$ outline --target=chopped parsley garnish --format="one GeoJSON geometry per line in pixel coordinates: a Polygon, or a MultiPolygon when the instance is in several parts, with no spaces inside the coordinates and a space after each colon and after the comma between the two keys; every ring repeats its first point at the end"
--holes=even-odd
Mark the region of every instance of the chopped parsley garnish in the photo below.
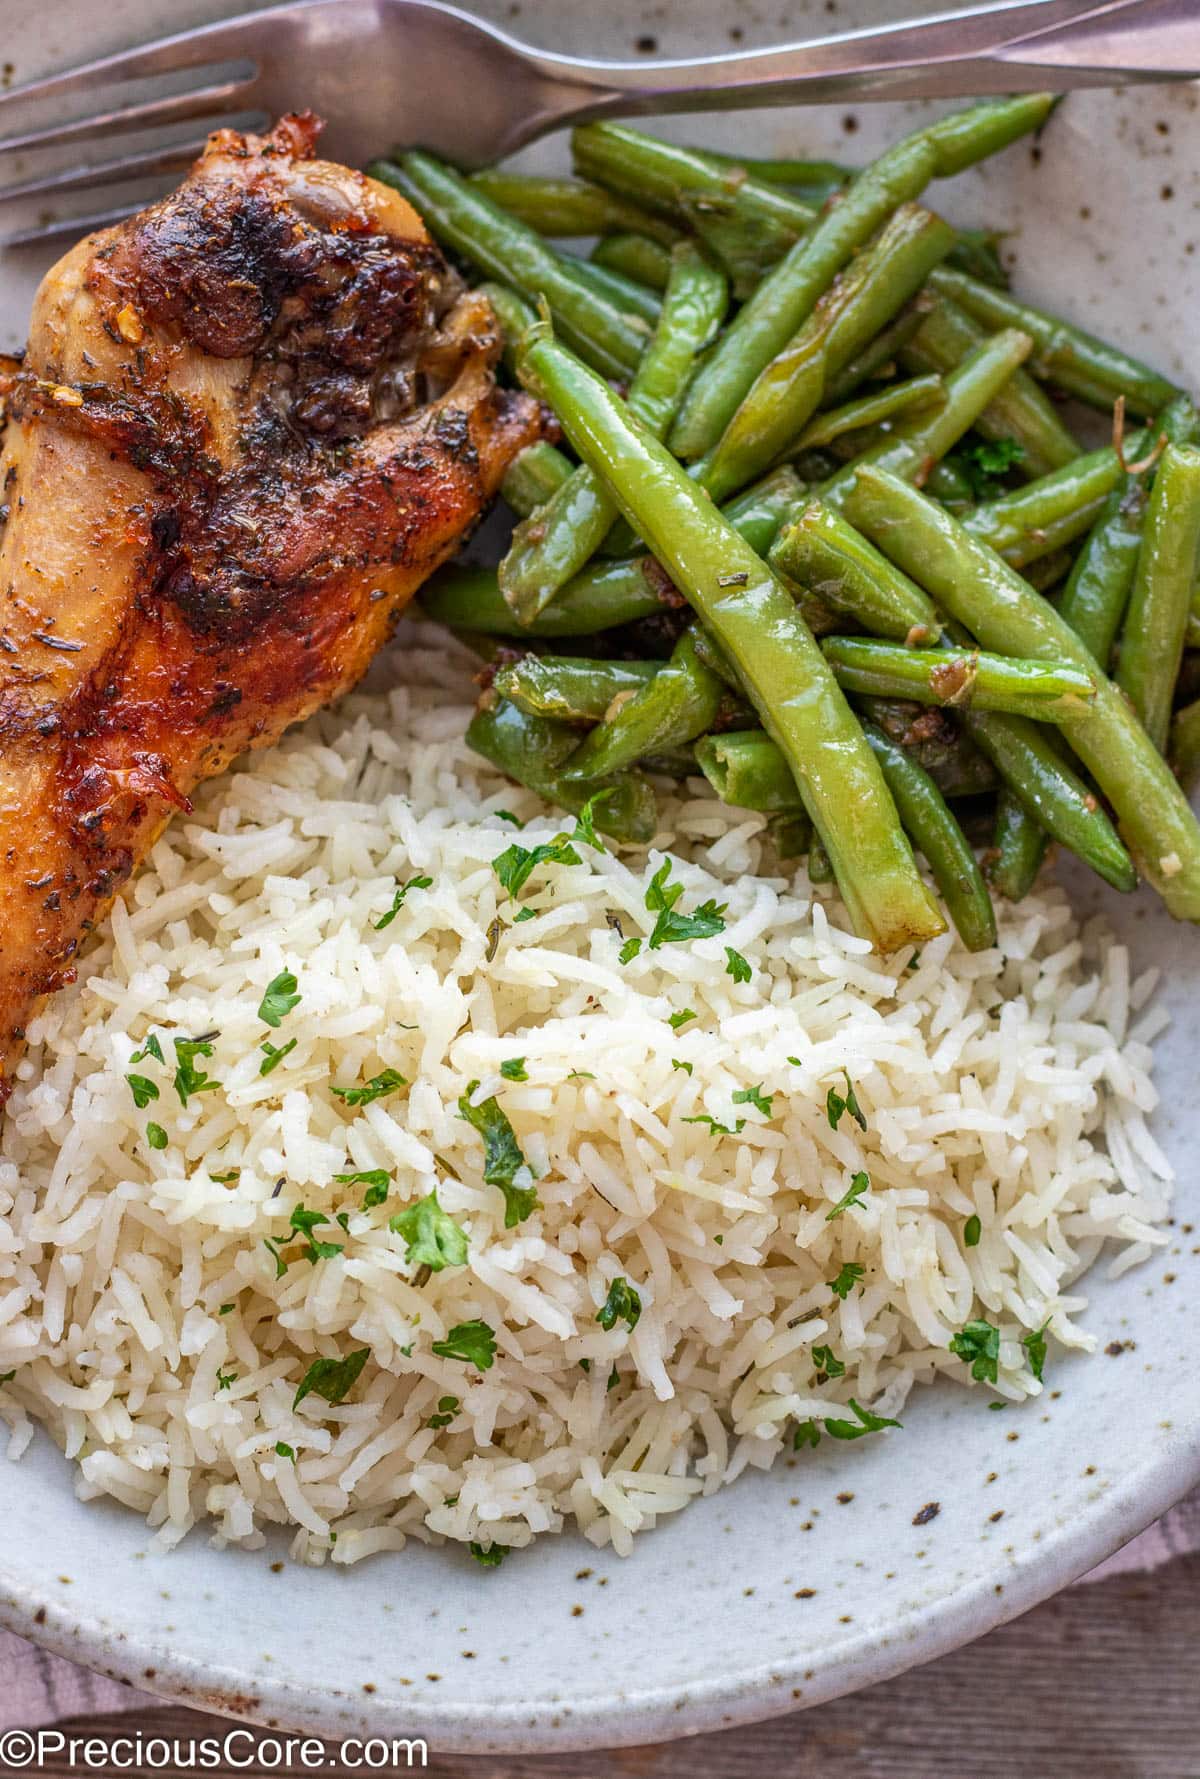
{"type": "Polygon", "coordinates": [[[507,1555],[510,1548],[494,1542],[486,1548],[481,1542],[471,1541],[468,1546],[471,1557],[485,1568],[499,1567],[507,1555]]]}
{"type": "Polygon", "coordinates": [[[618,1385],[620,1378],[620,1374],[617,1366],[614,1362],[606,1383],[606,1394],[618,1385]]]}
{"type": "Polygon", "coordinates": [[[844,1375],[846,1368],[844,1363],[837,1359],[829,1345],[821,1345],[812,1347],[812,1360],[817,1367],[827,1378],[835,1378],[844,1375]]]}
{"type": "Polygon", "coordinates": [[[168,1135],[164,1128],[156,1122],[149,1121],[146,1126],[146,1138],[150,1148],[156,1150],[164,1150],[168,1144],[168,1135]]]}
{"type": "Polygon", "coordinates": [[[484,1182],[501,1188],[505,1201],[504,1228],[512,1228],[529,1216],[538,1203],[535,1186],[520,1186],[515,1183],[517,1175],[523,1170],[532,1176],[508,1118],[493,1095],[477,1106],[471,1104],[471,1097],[480,1083],[472,1081],[458,1101],[460,1115],[481,1135],[484,1146],[484,1182]]]}
{"type": "Polygon", "coordinates": [[[430,1417],[426,1423],[429,1428],[438,1429],[443,1428],[451,1424],[461,1407],[460,1399],[453,1395],[446,1395],[439,1398],[437,1406],[438,1412],[430,1417]]]}
{"type": "Polygon", "coordinates": [[[989,500],[1000,491],[1002,477],[1011,469],[1022,462],[1025,456],[1024,447],[1013,437],[1003,437],[995,440],[983,440],[963,446],[950,457],[949,462],[964,475],[976,500],[989,500]]]}
{"type": "Polygon", "coordinates": [[[524,1057],[505,1059],[500,1066],[500,1074],[504,1079],[520,1082],[529,1080],[524,1057]]]}
{"type": "Polygon", "coordinates": [[[866,1172],[861,1171],[854,1173],[849,1189],[837,1203],[826,1215],[826,1221],[831,1221],[836,1219],[852,1206],[859,1204],[871,1186],[870,1176],[866,1172]]]}
{"type": "Polygon", "coordinates": [[[537,917],[538,911],[532,907],[526,906],[520,909],[514,917],[513,924],[517,924],[531,920],[537,917]]]}
{"type": "Polygon", "coordinates": [[[342,1087],[331,1084],[331,1092],[343,1100],[348,1107],[366,1105],[386,1096],[407,1084],[407,1079],[390,1067],[371,1078],[366,1084],[349,1087],[342,1087]]]}
{"type": "Polygon", "coordinates": [[[731,1095],[733,1104],[750,1104],[768,1120],[772,1115],[773,1095],[763,1095],[762,1084],[753,1087],[736,1090],[731,1095]]]}
{"type": "Polygon", "coordinates": [[[643,941],[638,935],[624,941],[618,953],[619,961],[623,965],[633,960],[641,952],[643,941]]]}
{"type": "Polygon", "coordinates": [[[598,850],[604,850],[604,842],[598,837],[595,825],[595,811],[603,803],[610,800],[615,794],[613,789],[607,788],[596,793],[588,799],[578,814],[571,839],[587,845],[598,850]]]}
{"type": "Polygon", "coordinates": [[[374,930],[379,931],[388,927],[394,920],[404,904],[407,894],[412,890],[432,887],[433,878],[422,874],[409,879],[403,886],[397,886],[390,909],[385,912],[379,920],[373,923],[374,930]]]}
{"type": "Polygon", "coordinates": [[[747,983],[751,981],[753,973],[751,966],[745,958],[733,948],[726,946],[725,953],[727,961],[725,973],[731,977],[735,983],[747,983]]]}
{"type": "Polygon", "coordinates": [[[971,1361],[971,1374],[977,1381],[997,1383],[1000,1330],[982,1319],[967,1323],[962,1330],[954,1335],[949,1344],[950,1351],[965,1361],[971,1361]]]}
{"type": "Polygon", "coordinates": [[[438,1356],[459,1360],[474,1365],[480,1372],[490,1369],[495,1359],[496,1343],[494,1330],[482,1319],[474,1319],[451,1328],[445,1340],[431,1343],[431,1351],[438,1356]]]}
{"type": "Polygon", "coordinates": [[[211,1057],[213,1053],[212,1043],[205,1038],[189,1039],[176,1037],[173,1041],[177,1064],[173,1084],[182,1106],[186,1107],[189,1098],[204,1092],[218,1090],[220,1082],[194,1067],[194,1057],[211,1057]]]}
{"type": "Polygon", "coordinates": [[[671,1064],[673,1071],[684,1071],[690,1078],[694,1071],[694,1066],[691,1062],[677,1058],[671,1058],[671,1064]]]}
{"type": "Polygon", "coordinates": [[[1049,1326],[1048,1320],[1041,1328],[1022,1337],[1021,1344],[1025,1351],[1032,1375],[1039,1383],[1043,1381],[1043,1373],[1047,1352],[1046,1331],[1049,1326]]]}
{"type": "Polygon", "coordinates": [[[332,1221],[324,1212],[307,1210],[301,1205],[293,1209],[290,1219],[290,1228],[305,1241],[304,1254],[314,1265],[318,1260],[336,1257],[344,1252],[344,1245],[315,1240],[312,1233],[315,1228],[332,1221]]]}
{"type": "Polygon", "coordinates": [[[298,1387],[293,1400],[293,1410],[310,1394],[314,1394],[334,1405],[341,1403],[357,1380],[370,1354],[370,1349],[365,1347],[354,1351],[343,1359],[321,1357],[312,1363],[298,1387]]]}
{"type": "Polygon", "coordinates": [[[276,1279],[285,1276],[288,1269],[289,1263],[283,1256],[280,1243],[272,1238],[263,1238],[263,1245],[271,1255],[274,1261],[276,1269],[276,1279]]]}
{"type": "Polygon", "coordinates": [[[795,1452],[807,1448],[816,1448],[820,1441],[820,1430],[815,1420],[807,1420],[797,1423],[793,1431],[792,1448],[795,1452]]]}
{"type": "Polygon", "coordinates": [[[828,1090],[826,1102],[827,1118],[831,1129],[836,1130],[844,1113],[848,1112],[864,1133],[868,1127],[866,1118],[858,1103],[854,1086],[848,1072],[843,1068],[843,1074],[846,1084],[846,1092],[842,1096],[833,1085],[828,1090]]]}
{"type": "Polygon", "coordinates": [[[240,1174],[240,1168],[235,1168],[219,1172],[209,1170],[209,1177],[214,1183],[227,1184],[237,1179],[240,1174]]]}
{"type": "Polygon", "coordinates": [[[291,1461],[295,1463],[295,1450],[288,1444],[279,1440],[274,1447],[274,1451],[276,1455],[291,1461]]]}
{"type": "Polygon", "coordinates": [[[389,1192],[390,1176],[385,1169],[369,1169],[341,1173],[333,1176],[335,1182],[349,1184],[364,1184],[368,1189],[362,1198],[361,1208],[365,1211],[376,1207],[385,1202],[389,1192]]]}
{"type": "Polygon", "coordinates": [[[278,1048],[269,1041],[264,1041],[261,1047],[264,1057],[259,1066],[259,1077],[266,1077],[297,1047],[298,1039],[294,1037],[278,1048]]]}
{"type": "Polygon", "coordinates": [[[982,1229],[981,1218],[977,1215],[973,1215],[964,1224],[963,1235],[964,1245],[969,1248],[978,1246],[981,1239],[982,1229]]]}
{"type": "Polygon", "coordinates": [[[525,823],[512,812],[506,809],[499,809],[491,812],[496,818],[506,822],[518,829],[523,829],[525,823]]]}
{"type": "Polygon", "coordinates": [[[551,840],[527,849],[515,842],[492,861],[493,870],[512,900],[516,900],[534,870],[544,864],[577,864],[581,862],[580,856],[571,842],[571,837],[564,832],[557,835],[551,840]]]}
{"type": "Polygon", "coordinates": [[[159,1038],[152,1032],[147,1038],[143,1046],[130,1057],[130,1066],[134,1065],[142,1061],[149,1056],[161,1063],[166,1062],[159,1038]]]}
{"type": "Polygon", "coordinates": [[[237,1373],[223,1373],[218,1371],[216,1375],[216,1380],[218,1389],[223,1391],[231,1388],[237,1377],[237,1373]]]}
{"type": "Polygon", "coordinates": [[[714,936],[725,930],[724,905],[717,905],[711,898],[690,915],[675,913],[676,905],[683,893],[683,885],[669,883],[673,862],[669,856],[653,876],[645,894],[644,903],[648,911],[657,915],[656,922],[648,942],[651,950],[667,944],[714,936]]]}
{"type": "Polygon", "coordinates": [[[865,1270],[864,1264],[849,1262],[843,1265],[835,1279],[829,1282],[830,1290],[840,1299],[845,1300],[853,1287],[864,1274],[865,1270]]]}
{"type": "Polygon", "coordinates": [[[738,1118],[733,1126],[727,1126],[708,1114],[699,1114],[686,1117],[681,1121],[691,1124],[707,1124],[714,1135],[738,1135],[745,1128],[746,1119],[738,1118]]]}
{"type": "Polygon", "coordinates": [[[159,1088],[152,1080],[138,1073],[128,1073],[126,1077],[136,1107],[140,1110],[159,1097],[159,1088]]]}
{"type": "Polygon", "coordinates": [[[277,974],[267,986],[258,1009],[258,1018],[273,1028],[278,1028],[286,1016],[300,1003],[302,997],[297,991],[297,978],[291,971],[285,970],[277,974]]]}
{"type": "Polygon", "coordinates": [[[856,1417],[855,1421],[827,1417],[824,1422],[825,1430],[831,1437],[841,1440],[854,1440],[889,1427],[901,1428],[902,1424],[897,1420],[879,1416],[861,1406],[855,1399],[851,1398],[848,1405],[856,1417]]]}
{"type": "Polygon", "coordinates": [[[389,1220],[389,1228],[407,1242],[406,1260],[416,1266],[427,1266],[431,1272],[439,1272],[449,1266],[462,1266],[468,1258],[468,1238],[461,1226],[439,1206],[436,1189],[389,1220]]]}
{"type": "Polygon", "coordinates": [[[624,1277],[618,1277],[612,1281],[604,1304],[597,1313],[595,1320],[607,1331],[611,1331],[619,1318],[625,1320],[631,1333],[640,1318],[642,1308],[640,1294],[624,1277]]]}
{"type": "Polygon", "coordinates": [[[220,1304],[218,1314],[224,1316],[233,1312],[236,1306],[233,1302],[220,1304]]]}
{"type": "Polygon", "coordinates": [[[669,1016],[668,1022],[674,1030],[678,1031],[683,1025],[698,1016],[690,1007],[669,1016]]]}

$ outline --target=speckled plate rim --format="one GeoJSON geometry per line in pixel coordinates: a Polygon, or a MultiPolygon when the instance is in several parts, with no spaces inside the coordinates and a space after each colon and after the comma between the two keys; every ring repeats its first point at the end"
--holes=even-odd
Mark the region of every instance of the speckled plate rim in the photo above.
{"type": "MultiPolygon", "coordinates": [[[[1012,1556],[1007,1580],[997,1585],[990,1574],[969,1583],[948,1584],[941,1598],[905,1608],[882,1637],[869,1624],[785,1663],[755,1664],[717,1678],[623,1693],[617,1700],[611,1691],[568,1704],[552,1695],[492,1703],[484,1719],[478,1706],[460,1702],[401,1711],[392,1703],[329,1687],[322,1708],[291,1681],[255,1678],[252,1698],[243,1672],[164,1653],[161,1646],[129,1637],[95,1616],[82,1617],[31,1589],[10,1590],[0,1569],[0,1625],[63,1657],[127,1682],[167,1702],[216,1712],[265,1727],[327,1738],[424,1737],[432,1753],[554,1753],[646,1744],[724,1730],[816,1705],[886,1680],[965,1645],[1051,1597],[1114,1553],[1200,1483],[1200,1427],[1179,1430],[1167,1450],[1126,1477],[1083,1523],[1060,1523],[1038,1543],[1012,1556]]],[[[627,1564],[636,1573],[636,1551],[627,1564]]]]}

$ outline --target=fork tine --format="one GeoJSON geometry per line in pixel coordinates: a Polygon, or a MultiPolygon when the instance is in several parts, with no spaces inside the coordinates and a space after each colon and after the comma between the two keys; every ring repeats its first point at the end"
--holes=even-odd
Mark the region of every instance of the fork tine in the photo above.
{"type": "Polygon", "coordinates": [[[198,69],[225,60],[249,59],[244,46],[248,39],[247,27],[258,22],[254,14],[243,18],[176,33],[125,52],[118,52],[0,92],[0,113],[30,103],[96,90],[103,85],[198,69]]]}
{"type": "Polygon", "coordinates": [[[0,246],[6,251],[17,248],[40,245],[58,240],[77,239],[133,215],[142,206],[133,202],[102,213],[58,219],[18,229],[0,237],[0,246]]]}
{"type": "Polygon", "coordinates": [[[55,196],[70,191],[81,190],[158,174],[173,174],[186,170],[200,153],[204,145],[204,138],[197,138],[179,145],[75,167],[0,187],[0,204],[36,197],[55,196]]]}
{"type": "Polygon", "coordinates": [[[158,99],[121,107],[64,123],[0,139],[0,153],[12,153],[49,147],[129,130],[144,129],[226,113],[243,107],[254,81],[248,78],[223,82],[158,99]]]}

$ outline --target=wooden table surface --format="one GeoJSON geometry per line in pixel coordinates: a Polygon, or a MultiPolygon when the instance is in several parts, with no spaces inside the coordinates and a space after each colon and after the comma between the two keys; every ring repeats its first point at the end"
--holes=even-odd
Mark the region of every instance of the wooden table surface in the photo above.
{"type": "MultiPolygon", "coordinates": [[[[430,1751],[427,1771],[438,1779],[819,1779],[857,1779],[1200,1779],[1200,1553],[1157,1571],[1072,1589],[963,1650],[872,1689],[793,1716],[692,1741],[559,1757],[463,1757],[430,1751]]],[[[188,1737],[220,1733],[221,1719],[164,1707],[136,1719],[143,1734],[188,1737]]],[[[131,1719],[109,1716],[62,1727],[99,1736],[129,1732],[131,1719]]],[[[301,1769],[241,1756],[236,1771],[249,1779],[301,1769]]],[[[50,1762],[39,1771],[56,1779],[84,1770],[50,1762]]],[[[316,1769],[337,1779],[345,1770],[337,1762],[316,1769]]],[[[217,1779],[230,1779],[234,1769],[218,1768],[217,1779]]]]}

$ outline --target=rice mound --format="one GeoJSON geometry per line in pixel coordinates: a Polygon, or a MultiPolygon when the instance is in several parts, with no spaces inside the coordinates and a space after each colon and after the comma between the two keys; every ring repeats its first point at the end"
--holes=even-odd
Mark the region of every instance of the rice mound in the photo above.
{"type": "Polygon", "coordinates": [[[1049,1323],[1052,1342],[1090,1349],[1076,1280],[1111,1242],[1115,1272],[1162,1243],[1171,1172],[1150,1133],[1151,986],[1095,923],[1081,931],[1057,888],[1000,911],[999,948],[972,957],[950,937],[883,961],[844,929],[837,899],[780,873],[761,818],[728,809],[695,784],[663,802],[664,830],[648,856],[576,847],[580,862],[540,865],[514,905],[491,863],[506,847],[550,840],[565,822],[466,750],[469,667],[440,632],[413,625],[392,662],[403,684],[353,697],[202,791],[193,817],[174,821],[80,967],[80,978],[36,1019],[0,1142],[0,1377],[0,1412],[18,1457],[41,1422],[76,1465],[81,1497],[113,1496],[145,1516],[168,1546],[207,1520],[217,1541],[256,1547],[272,1523],[290,1527],[298,1559],[347,1563],[416,1538],[519,1547],[573,1519],[589,1539],[627,1553],[634,1533],[792,1447],[797,1427],[854,1418],[849,1399],[895,1420],[913,1384],[944,1373],[980,1389],[950,1340],[973,1319],[999,1326],[998,1394],[1017,1400],[1040,1390],[1021,1339],[1049,1323]],[[495,1094],[517,1135],[538,1205],[512,1228],[459,1099],[477,1081],[473,1104],[495,1094]],[[683,913],[710,898],[726,905],[724,932],[619,958],[622,939],[651,932],[645,888],[669,846],[683,913]],[[388,1220],[433,1190],[470,1239],[468,1264],[419,1270],[388,1220]],[[171,1039],[213,1032],[213,1056],[195,1061],[221,1084],[178,1103],[171,1039]],[[313,1360],[370,1352],[343,1401],[295,1395],[313,1360]],[[495,1363],[486,1369],[430,1349],[474,1320],[495,1332],[495,1363]],[[303,999],[271,1030],[257,1015],[264,987],[288,968],[303,999]],[[391,1069],[412,1084],[356,1108],[330,1091],[391,1069]],[[151,1032],[167,1056],[135,1065],[161,1092],[140,1110],[124,1077],[151,1032]],[[313,1259],[289,1226],[296,1206],[328,1214],[311,1239],[340,1251],[313,1259]],[[362,1210],[365,1189],[335,1174],[386,1169],[387,1202],[362,1210]],[[641,1315],[599,1316],[617,1279],[636,1289],[641,1315]],[[852,1080],[867,1129],[826,1106],[852,1080]],[[397,884],[428,876],[382,930],[397,884]],[[262,1043],[295,1045],[265,1077],[262,1043]],[[726,946],[749,962],[748,983],[730,975],[726,946]],[[831,1219],[859,1171],[871,1185],[831,1219]],[[164,1149],[147,1145],[148,1120],[167,1132],[164,1149]],[[520,1057],[527,1080],[500,1074],[520,1057]]]}

